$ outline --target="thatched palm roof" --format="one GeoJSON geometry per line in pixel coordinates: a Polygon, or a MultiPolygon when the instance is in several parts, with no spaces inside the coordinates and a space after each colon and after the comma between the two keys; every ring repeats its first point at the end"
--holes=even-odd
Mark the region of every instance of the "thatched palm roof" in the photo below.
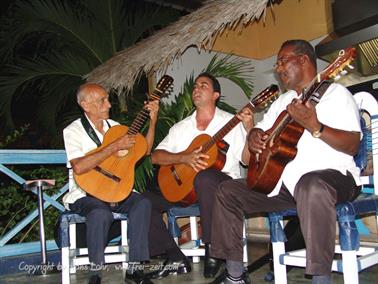
{"type": "Polygon", "coordinates": [[[174,59],[179,58],[189,46],[197,46],[197,48],[211,49],[216,38],[225,28],[234,27],[240,22],[244,24],[259,18],[265,10],[269,0],[210,0],[205,2],[203,6],[197,10],[183,17],[175,23],[170,25],[151,36],[124,50],[116,54],[106,62],[96,68],[86,76],[87,81],[98,83],[109,89],[114,88],[118,89],[125,88],[129,91],[138,77],[143,72],[147,74],[154,71],[165,71],[174,59]]]}

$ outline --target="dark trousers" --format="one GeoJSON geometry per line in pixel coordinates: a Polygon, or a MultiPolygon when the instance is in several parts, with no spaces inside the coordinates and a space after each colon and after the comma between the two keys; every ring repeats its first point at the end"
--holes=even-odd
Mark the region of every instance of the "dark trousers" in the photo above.
{"type": "Polygon", "coordinates": [[[151,191],[147,191],[143,193],[143,197],[150,201],[152,209],[151,210],[151,218],[149,234],[149,250],[151,256],[155,256],[160,255],[166,253],[170,249],[178,247],[173,238],[170,234],[164,221],[161,215],[176,204],[169,202],[162,196],[160,192],[151,191]]]}
{"type": "MultiPolygon", "coordinates": [[[[180,206],[180,203],[171,203],[164,199],[160,192],[147,191],[142,194],[148,199],[149,199],[152,205],[151,216],[151,224],[149,236],[149,245],[151,256],[159,255],[164,253],[171,248],[177,246],[169,232],[162,218],[162,213],[174,206],[180,206]]],[[[197,175],[194,181],[194,186],[197,194],[200,210],[202,233],[202,241],[208,244],[211,240],[211,229],[212,211],[216,190],[219,183],[232,178],[224,174],[217,170],[210,169],[207,171],[211,172],[211,181],[207,180],[207,174],[203,175],[203,171],[200,171],[197,175]]]]}
{"type": "MultiPolygon", "coordinates": [[[[296,186],[293,197],[283,185],[278,196],[272,197],[247,189],[246,179],[226,180],[219,185],[216,195],[213,212],[212,237],[211,241],[212,245],[211,253],[214,257],[241,262],[243,256],[242,239],[243,217],[259,213],[277,211],[292,208],[297,208],[300,225],[307,247],[306,273],[312,275],[327,275],[331,273],[331,266],[334,252],[336,229],[336,203],[353,200],[360,193],[360,187],[356,185],[354,180],[350,173],[346,176],[335,170],[322,170],[308,173],[301,177],[296,186]]],[[[209,182],[212,178],[213,172],[207,172],[209,182]]]]}
{"type": "Polygon", "coordinates": [[[223,173],[218,170],[213,169],[209,169],[205,171],[200,171],[196,176],[194,182],[194,186],[198,199],[200,210],[202,233],[202,239],[203,243],[211,243],[211,235],[213,207],[215,199],[215,194],[219,184],[224,181],[231,180],[231,177],[223,173]]]}
{"type": "Polygon", "coordinates": [[[73,212],[86,217],[87,239],[88,252],[90,262],[97,265],[105,264],[104,251],[107,245],[109,229],[113,221],[113,217],[112,212],[123,213],[128,213],[128,228],[129,250],[129,261],[133,262],[149,260],[148,239],[149,225],[150,227],[151,206],[150,202],[138,193],[132,192],[129,197],[113,208],[107,203],[93,197],[87,196],[79,199],[69,206],[73,212]]]}

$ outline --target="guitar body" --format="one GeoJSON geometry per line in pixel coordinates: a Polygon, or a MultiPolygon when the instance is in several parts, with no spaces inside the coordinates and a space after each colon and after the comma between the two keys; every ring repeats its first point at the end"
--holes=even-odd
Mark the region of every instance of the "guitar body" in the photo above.
{"type": "MultiPolygon", "coordinates": [[[[276,133],[268,142],[265,150],[263,150],[261,154],[251,155],[248,170],[247,180],[248,188],[261,193],[266,194],[271,193],[279,180],[285,167],[290,161],[294,159],[297,153],[297,144],[304,131],[304,127],[293,121],[292,121],[283,128],[281,132],[276,133]]],[[[271,129],[267,131],[269,137],[281,122],[281,121],[288,112],[283,111],[277,119],[271,129]]]]}
{"type": "MultiPolygon", "coordinates": [[[[81,175],[74,174],[74,177],[77,184],[89,194],[97,198],[106,202],[118,202],[124,200],[131,193],[134,183],[134,169],[136,164],[145,154],[147,150],[147,142],[144,136],[137,132],[136,137],[136,143],[132,148],[123,151],[127,153],[117,153],[109,157],[95,168],[81,175]],[[106,171],[105,175],[102,171],[106,171]],[[101,171],[98,170],[99,167],[101,171]]],[[[105,133],[102,145],[94,150],[88,153],[89,154],[99,151],[103,148],[127,133],[129,128],[123,125],[117,125],[112,127],[105,133]]]]}
{"type": "MultiPolygon", "coordinates": [[[[192,167],[185,164],[175,164],[173,165],[161,166],[158,175],[158,184],[163,195],[169,202],[176,202],[180,201],[187,206],[197,202],[197,197],[192,184],[197,173],[192,167]]],[[[218,169],[222,169],[225,163],[226,159],[225,155],[219,150],[216,144],[213,144],[206,153],[210,157],[207,161],[208,165],[207,169],[211,167],[218,169]]],[[[204,144],[212,138],[206,134],[201,134],[195,138],[189,146],[183,153],[190,153],[204,144]]]]}

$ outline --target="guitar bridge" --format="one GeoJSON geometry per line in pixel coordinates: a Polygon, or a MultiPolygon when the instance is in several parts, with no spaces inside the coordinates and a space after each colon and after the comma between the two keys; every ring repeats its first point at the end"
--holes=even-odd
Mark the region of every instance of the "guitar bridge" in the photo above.
{"type": "Polygon", "coordinates": [[[105,170],[98,166],[97,165],[94,169],[98,172],[111,179],[114,181],[119,183],[121,180],[122,179],[115,175],[114,175],[111,173],[105,170]]]}
{"type": "Polygon", "coordinates": [[[176,171],[175,167],[173,166],[171,166],[170,169],[174,178],[176,181],[178,185],[182,185],[182,182],[176,171]]]}

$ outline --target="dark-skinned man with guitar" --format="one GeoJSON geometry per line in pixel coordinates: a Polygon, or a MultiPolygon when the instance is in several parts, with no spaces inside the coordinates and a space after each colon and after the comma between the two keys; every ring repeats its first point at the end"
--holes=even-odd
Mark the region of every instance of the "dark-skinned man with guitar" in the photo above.
{"type": "MultiPolygon", "coordinates": [[[[112,212],[128,213],[129,243],[129,269],[126,274],[126,281],[130,280],[137,283],[153,283],[145,277],[142,270],[133,270],[134,263],[150,260],[148,245],[148,234],[150,222],[151,203],[140,194],[133,192],[123,201],[112,203],[108,203],[88,194],[75,183],[63,199],[66,208],[78,214],[86,217],[86,235],[90,265],[89,283],[101,283],[101,270],[104,264],[104,250],[107,245],[109,229],[113,221],[112,212]]],[[[113,126],[119,124],[113,120],[109,119],[109,111],[111,107],[107,91],[100,85],[92,83],[86,83],[80,87],[77,93],[77,102],[84,111],[83,117],[76,120],[66,127],[63,132],[67,159],[74,173],[79,175],[92,170],[107,158],[134,147],[136,140],[135,135],[125,134],[103,147],[98,151],[87,153],[99,147],[106,132],[113,126]]],[[[158,101],[154,100],[145,104],[145,109],[149,110],[150,126],[146,137],[147,143],[147,154],[151,152],[154,136],[158,110],[158,101]]]]}
{"type": "MultiPolygon", "coordinates": [[[[269,212],[296,208],[307,249],[306,274],[312,275],[312,283],[331,283],[331,267],[335,241],[336,203],[355,199],[360,191],[359,170],[356,166],[353,157],[358,152],[361,133],[358,108],[350,92],[338,83],[316,84],[314,78],[318,78],[315,53],[311,44],[303,40],[289,40],[282,44],[278,54],[275,70],[283,86],[286,90],[271,106],[263,118],[248,134],[248,142],[251,155],[247,179],[229,180],[222,182],[217,189],[213,211],[212,242],[211,256],[226,259],[226,270],[213,283],[250,283],[250,279],[244,269],[242,261],[242,231],[244,217],[255,213],[269,212]],[[268,192],[258,191],[264,186],[255,186],[260,178],[268,182],[274,179],[275,173],[269,170],[265,179],[258,174],[250,176],[250,170],[259,171],[269,167],[264,161],[278,163],[273,154],[269,156],[267,152],[273,153],[275,143],[282,145],[296,137],[295,154],[288,158],[287,165],[283,161],[282,172],[268,192]]],[[[212,173],[208,172],[206,180],[210,181],[212,173]]]]}
{"type": "MultiPolygon", "coordinates": [[[[190,149],[191,142],[201,134],[213,135],[229,122],[235,116],[220,109],[216,105],[221,93],[221,88],[217,79],[209,73],[201,73],[195,80],[194,88],[192,92],[192,100],[196,111],[188,117],[172,126],[168,134],[151,154],[152,163],[162,166],[167,166],[170,173],[180,180],[179,184],[188,182],[189,189],[193,189],[193,177],[209,166],[208,161],[210,155],[202,150],[206,148],[199,145],[190,149]],[[188,179],[179,172],[180,167],[186,171],[188,179]],[[176,170],[172,170],[176,166],[176,170]]],[[[162,269],[153,274],[153,278],[161,278],[173,273],[188,273],[191,268],[188,261],[169,234],[162,219],[162,213],[175,204],[175,202],[169,202],[159,193],[145,191],[144,195],[152,201],[152,211],[150,235],[150,255],[167,254],[167,258],[162,269]]],[[[246,133],[253,125],[252,111],[248,107],[237,114],[238,120],[234,126],[224,138],[229,147],[226,156],[226,163],[222,169],[228,179],[241,177],[239,162],[243,160],[246,164],[248,160],[243,158],[248,151],[246,143],[246,133]],[[246,145],[244,150],[239,145],[246,145]]],[[[214,277],[222,261],[210,257],[209,251],[212,206],[214,198],[214,192],[210,191],[206,184],[198,184],[194,183],[194,187],[200,207],[202,231],[202,240],[206,245],[204,277],[214,277]]],[[[159,171],[159,181],[160,189],[164,194],[161,182],[164,178],[159,171]]],[[[168,191],[174,187],[174,183],[168,181],[168,191]]],[[[180,200],[173,199],[178,205],[180,200]]]]}

